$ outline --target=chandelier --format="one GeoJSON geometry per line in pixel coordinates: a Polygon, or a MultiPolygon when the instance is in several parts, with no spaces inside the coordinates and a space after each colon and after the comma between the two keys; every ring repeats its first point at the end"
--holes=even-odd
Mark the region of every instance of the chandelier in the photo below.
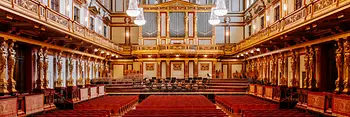
{"type": "Polygon", "coordinates": [[[144,20],[143,8],[139,8],[140,13],[136,18],[134,21],[134,23],[138,25],[139,26],[141,26],[145,24],[146,22],[145,18],[144,20]]]}
{"type": "Polygon", "coordinates": [[[211,15],[209,21],[208,19],[209,24],[214,25],[216,25],[220,23],[220,20],[218,16],[214,14],[216,13],[212,12],[214,11],[214,8],[212,8],[211,11],[211,15]]]}
{"type": "Polygon", "coordinates": [[[138,1],[136,0],[129,0],[129,4],[128,8],[126,12],[128,16],[135,17],[139,15],[140,13],[140,11],[138,7],[138,1]]]}
{"type": "Polygon", "coordinates": [[[217,0],[216,3],[216,8],[214,10],[215,15],[219,16],[223,16],[227,14],[228,12],[228,10],[226,8],[225,0],[217,0]]]}

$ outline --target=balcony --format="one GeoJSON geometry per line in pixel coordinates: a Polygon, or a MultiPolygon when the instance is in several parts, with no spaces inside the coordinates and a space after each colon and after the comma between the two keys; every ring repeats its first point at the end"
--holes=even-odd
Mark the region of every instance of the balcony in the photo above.
{"type": "Polygon", "coordinates": [[[167,45],[149,46],[142,45],[132,47],[132,54],[173,54],[218,54],[216,55],[224,54],[224,50],[225,50],[224,46],[216,45],[196,45],[178,44],[171,44],[167,45]]]}
{"type": "Polygon", "coordinates": [[[74,21],[68,17],[61,14],[49,8],[45,5],[37,1],[33,0],[2,0],[1,2],[0,0],[0,5],[1,9],[6,11],[23,17],[27,19],[33,20],[33,21],[65,33],[74,37],[82,40],[96,45],[114,52],[117,52],[122,51],[122,48],[116,45],[107,38],[88,28],[74,21]]]}
{"type": "Polygon", "coordinates": [[[304,6],[300,9],[295,11],[288,15],[282,18],[282,19],[263,29],[242,41],[232,48],[232,54],[237,54],[243,51],[266,42],[270,41],[279,37],[289,32],[307,25],[310,25],[311,23],[331,15],[342,10],[349,8],[350,6],[348,5],[350,2],[349,0],[313,0],[315,1],[311,1],[311,3],[304,6]]]}

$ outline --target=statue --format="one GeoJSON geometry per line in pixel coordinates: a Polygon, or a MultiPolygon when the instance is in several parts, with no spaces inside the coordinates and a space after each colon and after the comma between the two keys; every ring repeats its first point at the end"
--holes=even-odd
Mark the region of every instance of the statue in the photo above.
{"type": "Polygon", "coordinates": [[[73,76],[72,78],[73,74],[73,65],[74,67],[73,60],[73,54],[69,57],[68,61],[69,61],[68,65],[69,69],[69,79],[67,81],[67,86],[74,86],[73,84],[74,80],[73,82],[73,76]]]}
{"type": "Polygon", "coordinates": [[[78,62],[78,67],[79,77],[77,81],[77,85],[79,86],[83,86],[84,85],[83,82],[84,78],[83,80],[83,66],[82,61],[83,63],[82,58],[82,56],[80,56],[78,62]]]}
{"type": "Polygon", "coordinates": [[[0,55],[1,53],[0,62],[0,74],[1,72],[0,77],[0,93],[5,94],[5,93],[9,93],[7,89],[7,86],[8,84],[6,80],[6,73],[5,75],[6,71],[5,69],[6,67],[6,61],[8,52],[6,46],[7,46],[5,41],[4,40],[1,44],[0,49],[0,55]]]}
{"type": "Polygon", "coordinates": [[[38,51],[37,55],[38,59],[38,77],[36,82],[37,84],[37,88],[40,89],[44,89],[44,88],[43,84],[44,86],[43,75],[44,75],[43,73],[44,61],[43,63],[44,57],[43,50],[41,47],[38,51]]]}
{"type": "Polygon", "coordinates": [[[45,89],[48,88],[48,84],[49,82],[47,76],[48,78],[47,74],[48,70],[48,49],[46,48],[43,53],[43,79],[44,83],[43,81],[43,86],[45,89]]]}
{"type": "Polygon", "coordinates": [[[14,45],[13,41],[9,46],[8,51],[8,55],[9,53],[8,58],[8,82],[9,88],[8,86],[8,91],[14,93],[12,92],[17,92],[16,87],[15,89],[16,85],[16,82],[13,77],[14,77],[14,70],[16,62],[16,53],[14,49],[13,50],[14,45]]]}
{"type": "Polygon", "coordinates": [[[306,71],[306,75],[304,79],[303,80],[303,88],[308,88],[309,84],[308,80],[309,78],[309,74],[308,76],[309,72],[309,56],[308,58],[309,54],[308,48],[306,48],[306,54],[304,58],[304,66],[306,71]]]}
{"type": "Polygon", "coordinates": [[[347,76],[345,77],[344,78],[343,84],[344,88],[343,92],[346,93],[349,91],[349,85],[348,87],[349,82],[350,64],[350,44],[349,40],[346,40],[344,44],[344,51],[345,53],[344,58],[344,62],[347,67],[347,71],[345,72],[347,72],[347,76]]]}
{"type": "Polygon", "coordinates": [[[56,59],[57,59],[56,66],[57,64],[57,70],[58,74],[57,72],[58,75],[57,79],[55,83],[56,83],[55,86],[58,87],[62,87],[62,80],[61,76],[62,70],[62,52],[59,52],[56,59]]]}
{"type": "Polygon", "coordinates": [[[343,48],[342,41],[340,40],[336,41],[338,42],[338,47],[336,51],[336,65],[337,69],[338,77],[335,84],[336,84],[336,87],[335,92],[339,92],[341,88],[342,88],[341,83],[343,79],[343,59],[342,61],[343,57],[343,48]]]}

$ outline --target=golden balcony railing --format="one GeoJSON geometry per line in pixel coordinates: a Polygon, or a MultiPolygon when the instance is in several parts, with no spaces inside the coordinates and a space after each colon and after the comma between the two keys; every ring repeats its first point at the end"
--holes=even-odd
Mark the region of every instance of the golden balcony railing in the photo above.
{"type": "Polygon", "coordinates": [[[260,44],[260,43],[268,41],[276,37],[284,34],[297,28],[310,24],[310,23],[319,19],[330,15],[340,9],[349,7],[350,0],[314,0],[310,3],[299,9],[284,17],[278,21],[265,28],[245,39],[240,42],[233,47],[232,48],[232,54],[236,54],[240,52],[260,44]]]}
{"type": "Polygon", "coordinates": [[[169,44],[165,45],[161,45],[153,46],[144,45],[132,46],[132,54],[224,54],[225,47],[224,46],[216,45],[196,45],[178,44],[169,44]]]}
{"type": "Polygon", "coordinates": [[[12,13],[18,14],[18,13],[29,19],[33,19],[33,21],[35,21],[56,29],[66,31],[68,35],[69,33],[81,39],[99,46],[110,50],[116,52],[123,51],[123,49],[117,45],[115,44],[107,38],[96,32],[92,30],[91,30],[66,16],[59,13],[58,12],[51,9],[47,6],[35,0],[1,0],[0,5],[5,7],[5,9],[2,9],[12,13]]]}

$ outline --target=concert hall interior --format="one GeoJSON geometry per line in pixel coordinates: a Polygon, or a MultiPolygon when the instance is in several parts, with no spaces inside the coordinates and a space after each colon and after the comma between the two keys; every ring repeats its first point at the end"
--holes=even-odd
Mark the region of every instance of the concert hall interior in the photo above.
{"type": "Polygon", "coordinates": [[[123,117],[177,117],[181,116],[204,117],[350,117],[350,0],[0,0],[0,117],[123,117]]]}

